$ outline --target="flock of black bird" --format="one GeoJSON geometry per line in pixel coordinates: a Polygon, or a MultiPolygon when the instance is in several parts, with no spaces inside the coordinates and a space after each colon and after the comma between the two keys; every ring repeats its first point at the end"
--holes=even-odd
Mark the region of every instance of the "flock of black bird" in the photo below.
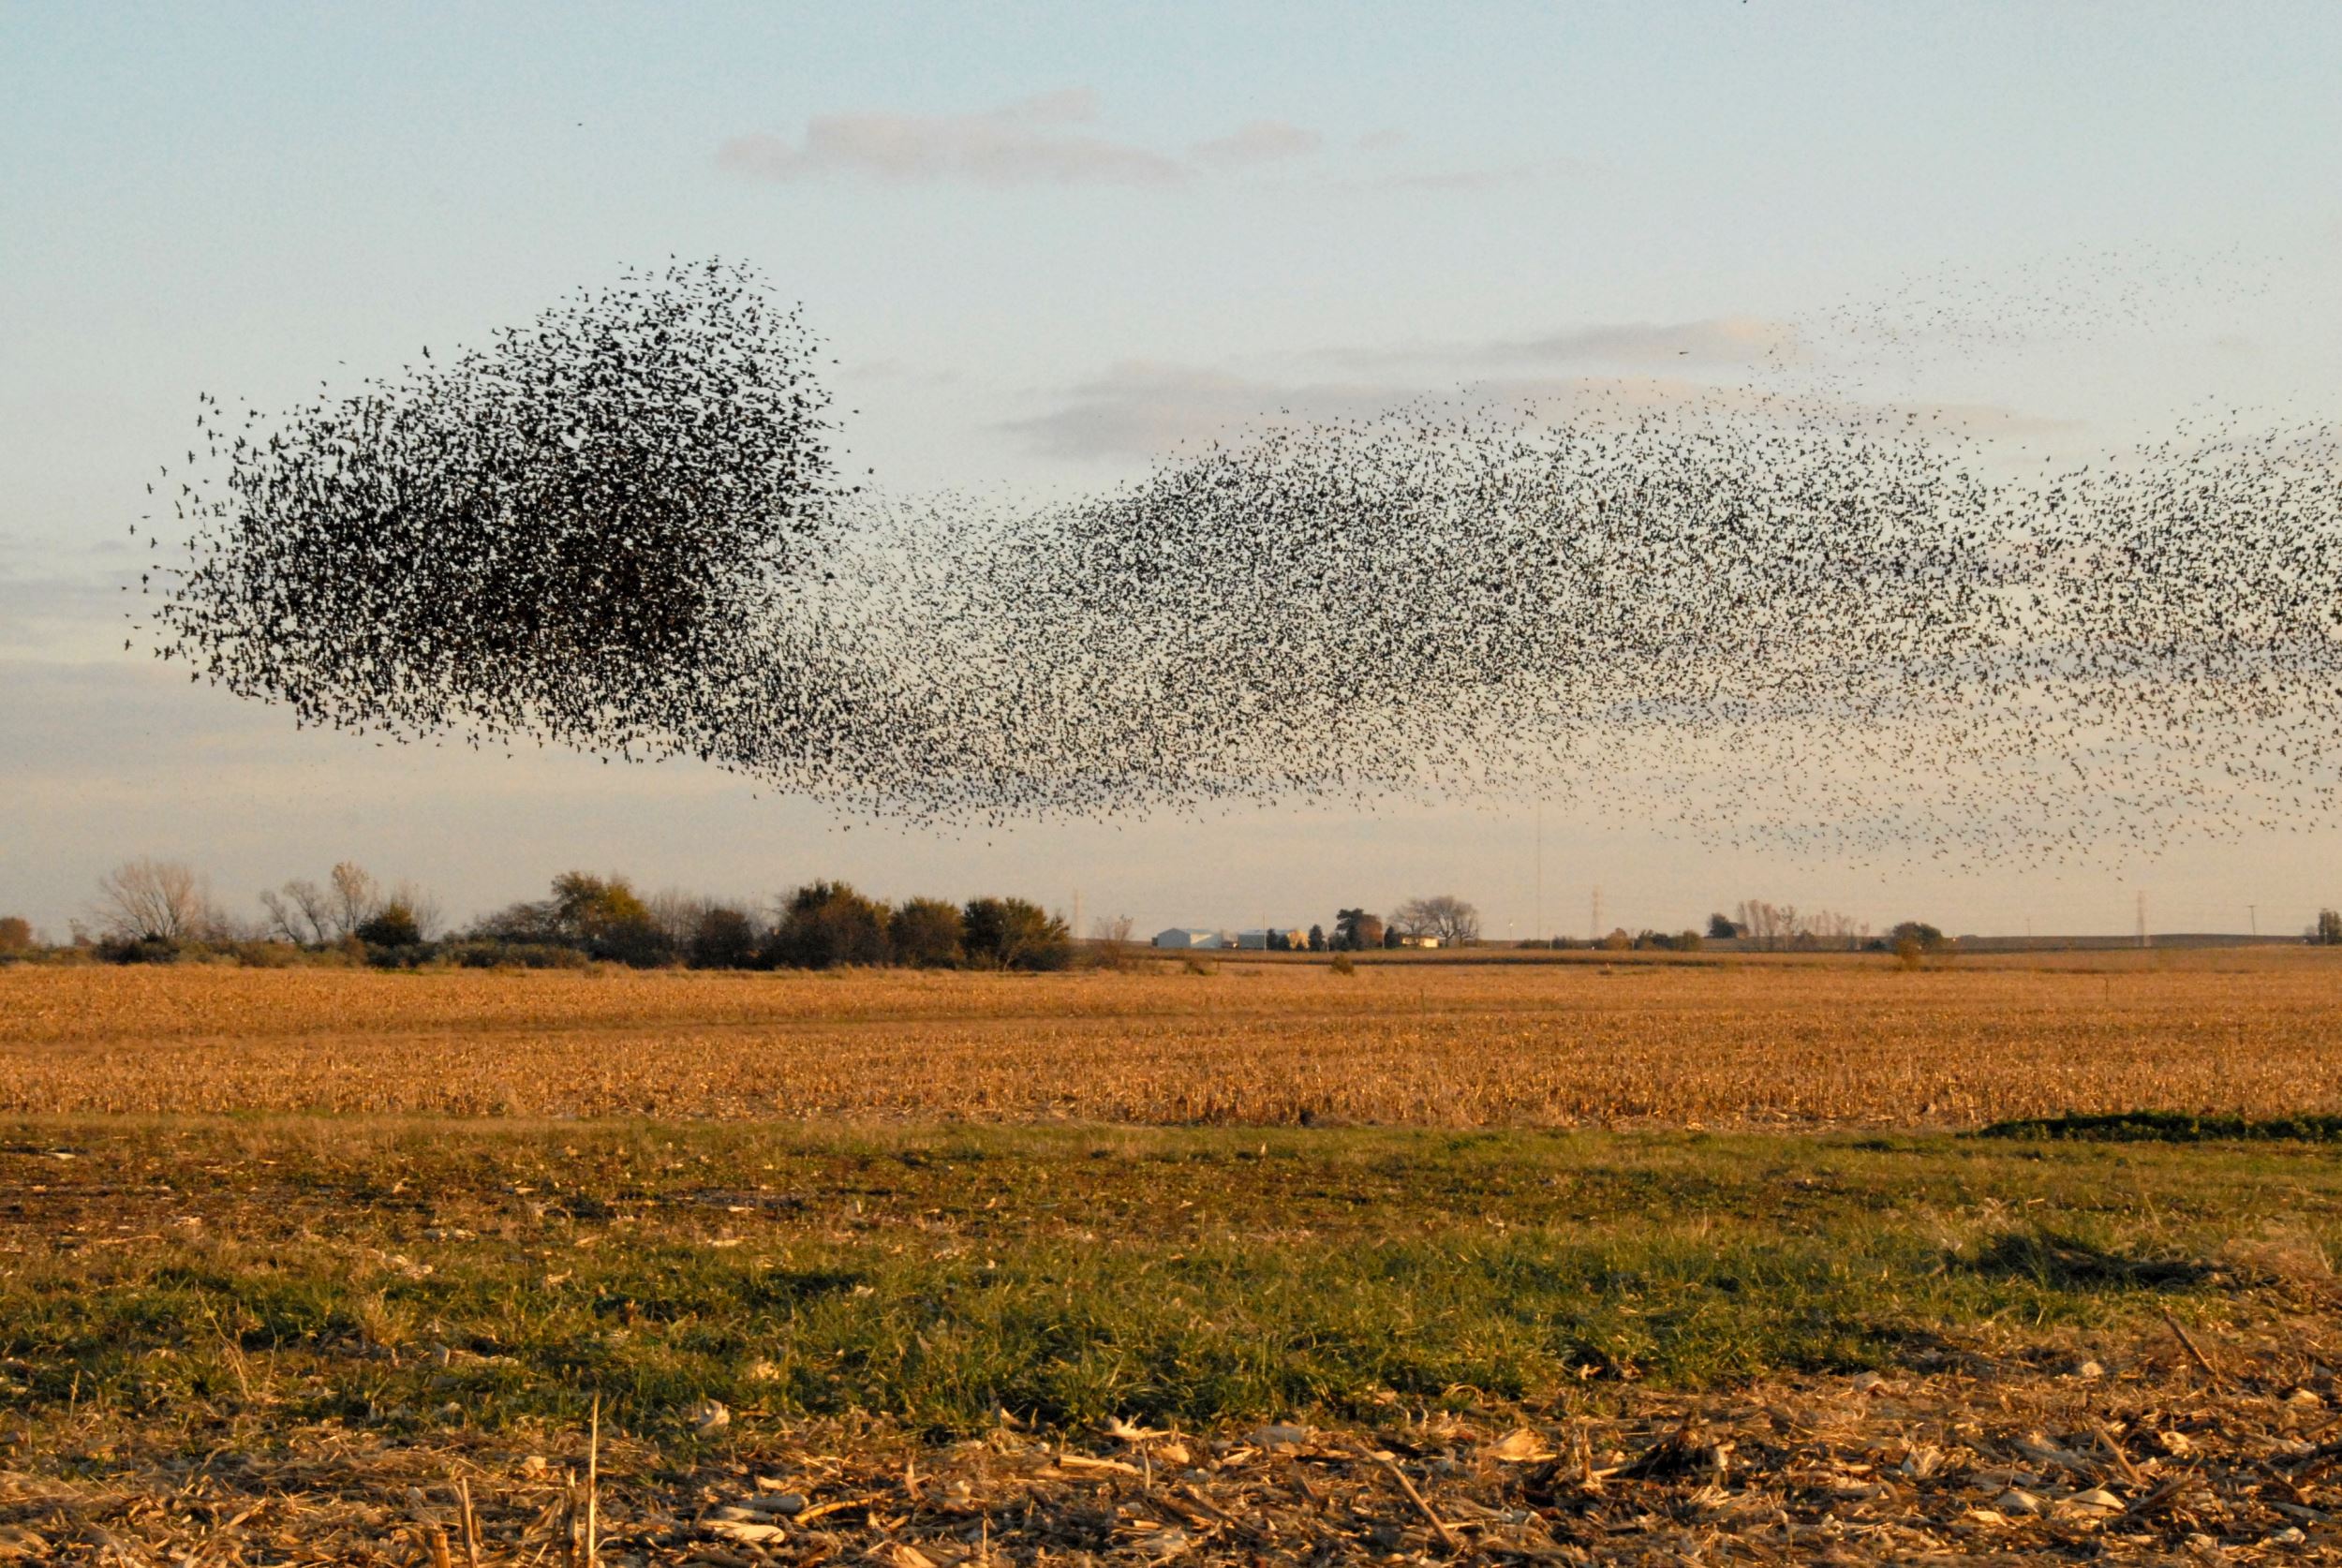
{"type": "Polygon", "coordinates": [[[1178,458],[1106,495],[1043,506],[881,493],[843,479],[818,340],[746,269],[694,262],[577,296],[483,348],[269,420],[205,399],[186,468],[156,481],[189,542],[185,566],[148,574],[156,652],[240,694],[286,704],[303,721],[412,738],[558,744],[628,761],[689,756],[865,814],[961,823],[1294,799],[1553,799],[1830,858],[2080,861],[2156,851],[2177,836],[2305,824],[2333,811],[2342,739],[2342,506],[2334,426],[2255,430],[2237,418],[2048,477],[2001,478],[1977,437],[1831,394],[1747,390],[1549,418],[1423,403],[1368,421],[1280,423],[1178,458]]]}

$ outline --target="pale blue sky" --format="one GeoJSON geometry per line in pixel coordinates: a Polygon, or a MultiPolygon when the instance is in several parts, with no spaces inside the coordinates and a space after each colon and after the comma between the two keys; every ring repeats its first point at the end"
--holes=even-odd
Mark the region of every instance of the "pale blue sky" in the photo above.
{"type": "MultiPolygon", "coordinates": [[[[1872,372],[1875,393],[1989,405],[2048,422],[2069,448],[2120,439],[2207,395],[2331,418],[2342,329],[2342,7],[1778,5],[1669,6],[0,6],[0,905],[60,928],[113,859],[151,851],[199,862],[231,901],[347,854],[435,885],[458,915],[526,892],[574,863],[744,895],[840,874],[889,895],[1015,890],[1155,924],[1326,918],[1336,905],[1451,887],[1525,932],[1534,900],[1526,822],[1463,808],[1033,828],[973,838],[859,828],[697,770],[377,750],[161,677],[113,631],[124,528],[205,389],[273,407],[526,317],[564,290],[674,253],[747,259],[803,302],[837,353],[852,451],[893,487],[1096,485],[1134,472],[1164,442],[1278,403],[1341,407],[1483,377],[1557,336],[1737,318],[1796,322],[1938,273],[2141,303],[2149,318],[1872,372]],[[2127,259],[2112,283],[2072,282],[2081,250],[2127,259]]],[[[1915,909],[1957,928],[2125,928],[2139,886],[2169,926],[2295,925],[2342,890],[2334,836],[2249,840],[2102,874],[1890,875],[1709,850],[1549,809],[1545,908],[1576,930],[1597,881],[1615,920],[1678,925],[1752,894],[1889,921],[1915,909]]],[[[1635,363],[1574,352],[1539,375],[1634,373],[1635,363]]]]}

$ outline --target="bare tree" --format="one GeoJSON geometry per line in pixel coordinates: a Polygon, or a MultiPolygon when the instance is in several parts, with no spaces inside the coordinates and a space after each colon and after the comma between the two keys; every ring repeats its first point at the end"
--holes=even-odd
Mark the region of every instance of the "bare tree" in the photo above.
{"type": "Polygon", "coordinates": [[[1126,914],[1110,918],[1099,917],[1091,923],[1092,954],[1100,967],[1112,969],[1122,969],[1131,963],[1135,922],[1126,914]]]}
{"type": "Polygon", "coordinates": [[[297,879],[259,895],[267,916],[266,935],[302,946],[319,947],[343,940],[394,904],[409,915],[427,939],[443,925],[441,905],[428,891],[408,880],[402,880],[385,894],[374,878],[353,863],[343,862],[332,868],[327,888],[306,879],[297,879]]]}
{"type": "Polygon", "coordinates": [[[330,896],[313,881],[297,880],[287,882],[278,892],[263,892],[259,898],[270,918],[271,934],[298,945],[321,946],[333,939],[333,916],[330,896]]]}
{"type": "Polygon", "coordinates": [[[382,900],[379,888],[373,877],[352,862],[336,863],[330,874],[329,920],[334,940],[347,938],[379,910],[382,900]]]}
{"type": "Polygon", "coordinates": [[[1392,923],[1400,929],[1411,935],[1437,937],[1445,945],[1462,945],[1478,939],[1481,930],[1480,915],[1474,906],[1453,895],[1436,895],[1411,899],[1393,912],[1392,923]]]}
{"type": "Polygon", "coordinates": [[[388,902],[405,909],[412,918],[420,937],[426,941],[435,939],[445,926],[444,912],[440,900],[427,889],[409,880],[403,879],[392,888],[388,902]]]}
{"type": "Polygon", "coordinates": [[[1774,905],[1762,900],[1746,900],[1737,906],[1737,924],[1755,946],[1769,951],[1794,948],[1807,950],[1829,948],[1857,949],[1869,935],[1869,925],[1827,909],[1802,912],[1794,905],[1774,905]]]}
{"type": "Polygon", "coordinates": [[[184,941],[205,936],[216,921],[201,878],[185,864],[142,858],[123,864],[98,880],[100,899],[97,916],[107,935],[125,940],[184,941]]]}
{"type": "Polygon", "coordinates": [[[708,898],[680,890],[670,889],[653,895],[644,901],[650,924],[659,929],[677,952],[687,951],[695,939],[704,918],[714,906],[708,898]]]}

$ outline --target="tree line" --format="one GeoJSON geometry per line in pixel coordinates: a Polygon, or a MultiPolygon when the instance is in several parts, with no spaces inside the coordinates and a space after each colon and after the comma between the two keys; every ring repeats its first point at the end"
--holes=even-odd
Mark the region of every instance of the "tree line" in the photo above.
{"type": "MultiPolygon", "coordinates": [[[[103,960],[138,963],[218,956],[265,964],[334,957],[390,967],[576,967],[601,961],[638,968],[781,969],[892,966],[1040,970],[1066,968],[1075,947],[1065,921],[1024,898],[990,895],[959,902],[921,896],[892,904],[867,896],[843,881],[813,880],[764,906],[671,892],[645,895],[624,876],[571,871],[554,877],[545,898],[515,902],[454,930],[446,928],[437,900],[412,883],[385,884],[353,862],[337,863],[322,880],[296,879],[259,895],[259,918],[234,916],[214,898],[203,878],[185,863],[141,858],[104,875],[87,919],[74,921],[71,944],[103,960]]],[[[0,953],[31,951],[37,943],[28,922],[0,919],[0,953]]]]}

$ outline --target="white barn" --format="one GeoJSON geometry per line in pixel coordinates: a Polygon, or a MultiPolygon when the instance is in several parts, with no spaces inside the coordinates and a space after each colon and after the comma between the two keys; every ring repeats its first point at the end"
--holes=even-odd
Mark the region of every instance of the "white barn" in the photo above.
{"type": "Polygon", "coordinates": [[[1152,939],[1152,946],[1159,949],[1218,949],[1223,945],[1221,935],[1216,931],[1190,928],[1168,928],[1158,933],[1152,939]]]}

